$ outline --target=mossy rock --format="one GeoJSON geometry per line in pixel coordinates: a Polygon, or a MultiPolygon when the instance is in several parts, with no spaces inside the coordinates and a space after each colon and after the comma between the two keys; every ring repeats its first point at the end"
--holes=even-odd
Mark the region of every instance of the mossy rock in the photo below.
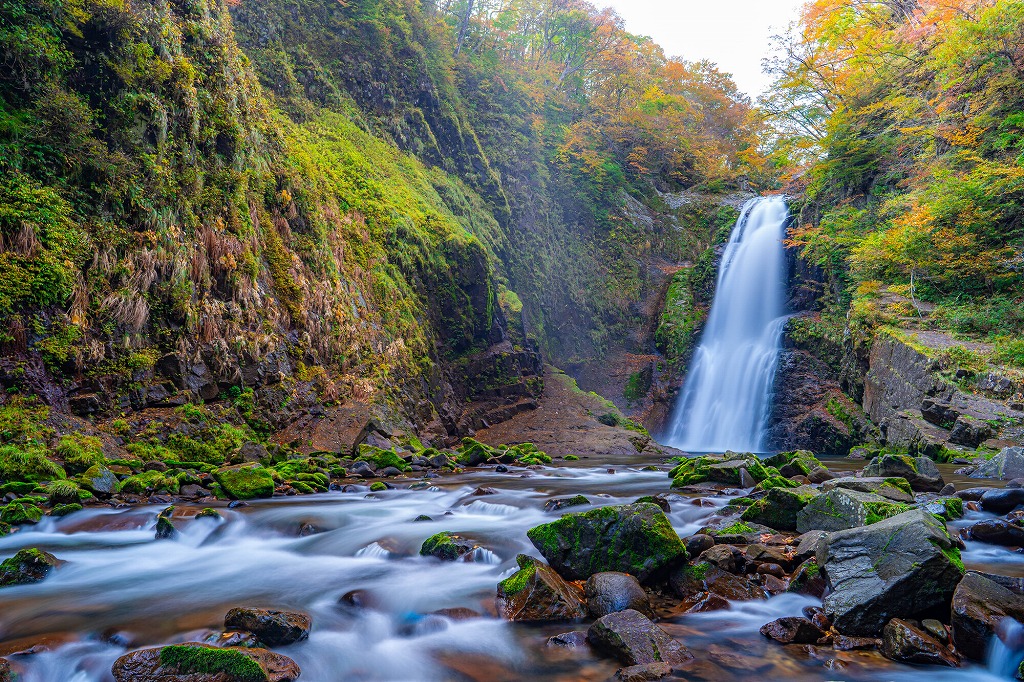
{"type": "Polygon", "coordinates": [[[122,481],[119,486],[119,492],[140,495],[146,495],[163,492],[175,494],[179,491],[179,482],[177,478],[164,472],[152,470],[143,472],[131,476],[122,481]]]}
{"type": "Polygon", "coordinates": [[[684,544],[659,506],[648,503],[603,507],[581,513],[570,513],[553,522],[532,528],[527,533],[528,537],[558,573],[570,580],[584,580],[594,573],[612,571],[629,573],[642,581],[686,556],[684,544]]]}
{"type": "Polygon", "coordinates": [[[208,518],[218,520],[223,520],[222,515],[216,510],[212,508],[203,508],[200,512],[196,514],[195,519],[203,519],[208,518]]]}
{"type": "Polygon", "coordinates": [[[518,571],[497,584],[497,603],[499,614],[505,619],[516,622],[546,622],[584,619],[587,614],[583,591],[578,585],[567,582],[549,566],[530,556],[521,554],[517,557],[518,571]]]}
{"type": "Polygon", "coordinates": [[[780,487],[770,489],[766,495],[755,502],[744,511],[741,517],[744,521],[754,522],[781,531],[795,531],[797,527],[797,519],[799,512],[820,494],[817,490],[808,486],[801,486],[796,488],[780,487]]]}
{"type": "Polygon", "coordinates": [[[12,557],[0,563],[0,587],[35,583],[43,580],[55,568],[64,563],[51,554],[37,548],[27,548],[19,551],[12,557]]]}
{"type": "Polygon", "coordinates": [[[800,484],[790,479],[780,475],[772,475],[758,483],[754,490],[755,492],[766,491],[776,488],[798,488],[800,484]]]}
{"type": "Polygon", "coordinates": [[[461,445],[455,453],[455,460],[460,464],[464,466],[478,466],[493,457],[499,457],[502,453],[502,451],[482,443],[472,438],[467,437],[462,439],[461,445]]]}
{"type": "Polygon", "coordinates": [[[269,679],[266,671],[248,652],[238,649],[183,645],[170,645],[159,650],[159,663],[164,668],[175,671],[180,675],[208,675],[231,682],[265,682],[269,679]]]}
{"type": "Polygon", "coordinates": [[[39,523],[43,516],[43,511],[35,504],[28,502],[13,501],[0,509],[0,521],[12,525],[22,525],[39,523]]]}
{"type": "Polygon", "coordinates": [[[432,556],[443,561],[456,561],[475,551],[479,546],[474,542],[454,533],[444,531],[427,538],[423,543],[419,552],[421,556],[432,556]]]}
{"type": "Polygon", "coordinates": [[[376,492],[385,491],[388,489],[386,484],[380,481],[378,481],[371,484],[369,488],[371,492],[376,492]]]}
{"type": "Polygon", "coordinates": [[[69,504],[59,504],[53,507],[49,513],[50,516],[57,517],[62,517],[83,510],[84,508],[81,504],[75,503],[69,504]]]}
{"type": "Polygon", "coordinates": [[[797,531],[803,533],[813,530],[821,530],[831,532],[869,525],[911,509],[908,505],[895,502],[876,494],[860,492],[842,488],[834,488],[814,498],[797,515],[797,531]]]}
{"type": "Polygon", "coordinates": [[[215,480],[229,497],[239,500],[245,500],[257,498],[270,498],[274,492],[274,482],[271,471],[255,463],[243,464],[219,468],[213,475],[215,480]]]}
{"type": "Polygon", "coordinates": [[[359,447],[360,454],[356,461],[364,461],[372,463],[377,470],[383,469],[389,467],[393,467],[401,471],[407,471],[410,465],[400,456],[394,450],[385,450],[364,444],[359,447]]]}

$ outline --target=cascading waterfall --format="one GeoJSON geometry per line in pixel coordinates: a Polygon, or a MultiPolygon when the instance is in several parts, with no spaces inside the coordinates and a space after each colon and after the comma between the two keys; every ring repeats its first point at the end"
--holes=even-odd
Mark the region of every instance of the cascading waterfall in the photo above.
{"type": "Polygon", "coordinates": [[[761,451],[771,404],[772,386],[786,320],[785,299],[786,263],[783,242],[788,211],[783,197],[764,197],[751,200],[744,206],[723,256],[709,318],[699,346],[694,355],[671,425],[667,444],[689,452],[761,451]]]}

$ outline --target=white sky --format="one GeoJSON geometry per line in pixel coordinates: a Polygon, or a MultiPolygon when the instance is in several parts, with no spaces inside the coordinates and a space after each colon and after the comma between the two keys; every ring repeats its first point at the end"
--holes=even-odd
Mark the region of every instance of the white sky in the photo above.
{"type": "Polygon", "coordinates": [[[805,0],[595,0],[597,6],[611,6],[626,20],[626,27],[631,33],[650,36],[663,47],[668,56],[678,56],[691,61],[706,59],[716,62],[721,70],[732,74],[740,90],[755,98],[767,88],[771,80],[761,72],[761,61],[770,51],[769,35],[783,31],[790,22],[796,19],[805,0]]]}

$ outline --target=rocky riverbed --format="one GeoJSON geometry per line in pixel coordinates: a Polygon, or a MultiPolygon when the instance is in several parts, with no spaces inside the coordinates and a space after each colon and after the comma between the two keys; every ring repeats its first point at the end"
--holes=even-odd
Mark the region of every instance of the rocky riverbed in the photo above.
{"type": "Polygon", "coordinates": [[[731,679],[1008,679],[1015,674],[1021,642],[1005,617],[1024,618],[1024,569],[1016,510],[1024,495],[1015,482],[971,480],[948,466],[891,455],[868,460],[818,460],[807,452],[764,458],[743,455],[650,464],[639,457],[583,458],[556,466],[487,465],[416,484],[396,478],[389,490],[354,484],[346,491],[252,501],[245,506],[185,504],[83,509],[64,517],[48,517],[0,540],[2,618],[0,653],[25,682],[105,682],[277,680],[496,680],[731,679]]]}

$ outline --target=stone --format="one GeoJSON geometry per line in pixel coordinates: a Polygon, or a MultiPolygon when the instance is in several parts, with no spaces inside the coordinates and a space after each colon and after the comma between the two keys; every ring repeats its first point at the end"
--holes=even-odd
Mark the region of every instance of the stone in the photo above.
{"type": "Polygon", "coordinates": [[[864,477],[901,478],[907,480],[913,490],[923,492],[938,492],[944,486],[944,482],[934,462],[926,457],[912,457],[908,455],[887,454],[876,457],[864,468],[864,477]]]}
{"type": "Polygon", "coordinates": [[[1024,546],[1024,527],[1005,519],[988,519],[979,522],[965,529],[964,532],[969,539],[988,544],[1019,547],[1024,546]]]}
{"type": "Polygon", "coordinates": [[[900,503],[912,503],[916,500],[909,484],[905,479],[897,477],[892,478],[870,477],[854,477],[850,476],[833,479],[825,482],[821,487],[822,491],[828,491],[838,487],[865,493],[872,493],[900,503]]]}
{"type": "Polygon", "coordinates": [[[520,554],[517,558],[518,571],[498,584],[497,592],[498,612],[504,619],[517,622],[536,622],[578,620],[587,617],[587,611],[583,592],[577,585],[567,582],[549,566],[532,557],[520,554]]]}
{"type": "Polygon", "coordinates": [[[37,583],[45,579],[53,569],[65,563],[46,551],[35,548],[27,548],[18,551],[14,556],[7,559],[0,563],[0,587],[37,583]]]}
{"type": "Polygon", "coordinates": [[[962,413],[956,419],[950,431],[949,440],[952,443],[972,448],[976,447],[993,436],[994,432],[990,425],[978,419],[962,413]]]}
{"type": "Polygon", "coordinates": [[[225,615],[225,628],[232,630],[240,630],[253,633],[264,644],[275,648],[307,639],[312,624],[309,616],[300,612],[291,612],[257,608],[233,608],[225,615]]]}
{"type": "Polygon", "coordinates": [[[951,613],[951,636],[957,650],[967,658],[977,661],[985,660],[988,645],[994,635],[1000,621],[1008,617],[1024,622],[1024,597],[1019,589],[1013,589],[1013,583],[1001,584],[985,574],[969,571],[953,593],[951,613]]]}
{"type": "Polygon", "coordinates": [[[888,659],[903,663],[959,667],[959,658],[932,635],[904,620],[894,618],[885,627],[882,634],[881,652],[888,659]]]}
{"type": "Polygon", "coordinates": [[[660,662],[643,665],[631,666],[622,668],[616,672],[614,679],[619,682],[651,682],[663,679],[672,673],[672,666],[666,663],[660,662]]]}
{"type": "Polygon", "coordinates": [[[713,565],[724,571],[731,573],[740,573],[745,563],[745,559],[742,552],[737,548],[731,545],[719,544],[707,550],[700,555],[699,561],[713,565]]]}
{"type": "Polygon", "coordinates": [[[633,609],[604,616],[593,623],[588,630],[588,639],[593,647],[599,652],[615,658],[627,666],[644,665],[661,662],[671,665],[679,665],[693,658],[692,654],[680,643],[642,614],[633,609]]]}
{"type": "Polygon", "coordinates": [[[990,491],[997,490],[996,488],[988,487],[973,487],[957,491],[954,495],[955,496],[966,502],[970,501],[979,502],[984,495],[990,491]]]}
{"type": "Polygon", "coordinates": [[[561,509],[574,506],[582,506],[590,504],[590,500],[586,497],[582,495],[578,495],[571,497],[555,498],[547,501],[544,505],[544,511],[548,512],[561,510],[561,509]]]}
{"type": "Polygon", "coordinates": [[[715,545],[715,539],[709,535],[703,534],[696,534],[684,540],[684,545],[686,550],[687,556],[692,557],[698,556],[715,545]]]}
{"type": "Polygon", "coordinates": [[[1024,488],[1016,489],[993,489],[986,492],[982,495],[979,501],[982,508],[986,511],[1001,514],[1007,514],[1015,509],[1019,506],[1024,505],[1024,488]]]}
{"type": "Polygon", "coordinates": [[[838,634],[833,637],[833,647],[838,651],[868,650],[878,648],[881,644],[880,639],[869,637],[854,637],[838,634]]]}
{"type": "Polygon", "coordinates": [[[118,490],[118,480],[115,474],[109,469],[101,465],[93,465],[81,476],[81,487],[93,493],[99,497],[109,497],[115,494],[118,490]]]}
{"type": "Polygon", "coordinates": [[[260,670],[268,682],[292,682],[299,677],[300,669],[291,658],[260,648],[222,648],[196,643],[144,649],[128,653],[116,660],[111,671],[116,682],[250,682],[260,670]],[[205,650],[200,652],[188,652],[192,648],[205,650]],[[200,672],[212,668],[221,672],[200,672]]]}
{"type": "Polygon", "coordinates": [[[239,448],[237,455],[241,462],[250,463],[255,463],[265,461],[269,459],[269,454],[267,448],[263,444],[253,441],[248,441],[239,448]]]}
{"type": "Polygon", "coordinates": [[[599,618],[610,613],[633,609],[649,617],[654,617],[648,596],[634,576],[619,572],[602,572],[592,575],[586,582],[585,589],[588,611],[592,617],[599,618]]]}
{"type": "Polygon", "coordinates": [[[950,429],[961,413],[947,402],[932,398],[926,398],[922,401],[920,410],[922,415],[925,420],[935,425],[945,429],[950,429]]]}
{"type": "Polygon", "coordinates": [[[272,496],[274,492],[274,481],[269,470],[257,464],[247,463],[217,469],[213,474],[213,478],[223,489],[228,496],[236,500],[244,500],[256,498],[267,498],[272,496]]]}
{"type": "Polygon", "coordinates": [[[795,544],[794,561],[804,561],[810,558],[816,558],[819,547],[826,538],[829,533],[819,530],[813,530],[800,535],[796,540],[795,544]]]}
{"type": "Polygon", "coordinates": [[[835,488],[814,498],[797,514],[796,531],[803,533],[813,530],[835,531],[864,526],[907,510],[907,506],[872,493],[865,493],[843,488],[835,488]]]}
{"type": "Polygon", "coordinates": [[[782,569],[786,571],[791,570],[796,564],[791,548],[771,545],[759,544],[751,544],[746,547],[744,554],[748,565],[776,564],[782,569]]]}
{"type": "Polygon", "coordinates": [[[815,644],[820,639],[825,636],[824,632],[807,618],[803,617],[784,617],[763,625],[759,630],[762,635],[783,644],[815,644]]]}
{"type": "Polygon", "coordinates": [[[804,594],[820,598],[824,596],[827,585],[815,558],[811,558],[801,564],[793,573],[788,584],[787,591],[798,594],[804,594]]]}
{"type": "Polygon", "coordinates": [[[705,599],[709,593],[726,600],[746,601],[766,598],[764,590],[759,586],[753,584],[744,578],[725,571],[718,567],[706,562],[701,562],[681,567],[672,572],[669,577],[669,584],[673,591],[688,604],[693,604],[705,599]]]}
{"type": "Polygon", "coordinates": [[[480,546],[476,543],[453,532],[442,531],[426,539],[419,550],[420,556],[430,556],[445,561],[455,561],[468,558],[480,546]]]}
{"type": "Polygon", "coordinates": [[[949,635],[944,625],[936,619],[930,618],[921,621],[921,628],[926,632],[944,644],[948,643],[949,635]]]}
{"type": "Polygon", "coordinates": [[[797,527],[797,516],[810,502],[820,494],[818,490],[807,486],[802,486],[794,488],[771,488],[765,496],[758,500],[744,511],[741,517],[744,521],[749,521],[782,531],[795,531],[797,527]]]}
{"type": "Polygon", "coordinates": [[[922,509],[914,509],[870,525],[831,533],[818,548],[817,562],[824,572],[831,592],[824,599],[824,609],[838,631],[844,634],[866,636],[877,634],[891,618],[910,618],[925,612],[947,608],[954,592],[964,573],[963,564],[943,522],[922,509]]]}
{"type": "Polygon", "coordinates": [[[584,631],[573,631],[549,637],[545,645],[550,648],[576,649],[589,646],[587,639],[587,633],[584,631]]]}
{"type": "Polygon", "coordinates": [[[1006,447],[991,459],[981,464],[969,474],[974,478],[1009,480],[1024,477],[1024,447],[1006,447]]]}
{"type": "Polygon", "coordinates": [[[582,513],[568,513],[556,521],[529,529],[527,536],[556,571],[568,580],[585,580],[595,573],[606,571],[628,572],[642,582],[657,572],[686,557],[685,547],[662,510],[656,505],[647,503],[619,506],[603,507],[582,513]]]}

